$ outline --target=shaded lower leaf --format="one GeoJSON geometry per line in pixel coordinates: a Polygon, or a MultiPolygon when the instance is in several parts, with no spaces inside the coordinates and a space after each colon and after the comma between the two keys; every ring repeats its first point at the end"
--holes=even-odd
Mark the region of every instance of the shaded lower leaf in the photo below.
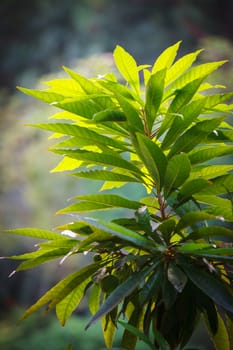
{"type": "Polygon", "coordinates": [[[212,274],[205,271],[190,264],[184,263],[183,260],[182,266],[183,270],[191,281],[200,289],[206,294],[218,305],[222,306],[226,310],[233,313],[233,294],[229,287],[224,282],[220,280],[212,274]]]}
{"type": "Polygon", "coordinates": [[[155,268],[156,264],[156,262],[154,265],[144,270],[145,271],[136,272],[131,275],[121,284],[110,294],[106,300],[101,306],[97,312],[88,323],[86,327],[86,329],[96,322],[101,318],[108,313],[125,298],[131,294],[137,287],[140,283],[144,282],[145,279],[148,274],[155,268]]]}

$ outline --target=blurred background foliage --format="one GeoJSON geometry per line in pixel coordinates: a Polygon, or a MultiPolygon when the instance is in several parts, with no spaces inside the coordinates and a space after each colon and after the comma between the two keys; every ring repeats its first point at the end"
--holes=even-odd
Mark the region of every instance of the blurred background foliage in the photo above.
{"type": "MultiPolygon", "coordinates": [[[[89,77],[115,70],[111,53],[116,45],[120,44],[136,58],[139,63],[152,63],[160,51],[179,40],[183,40],[182,53],[199,48],[206,48],[199,59],[206,61],[228,59],[229,61],[213,78],[215,82],[225,85],[232,91],[233,85],[233,28],[232,24],[233,4],[230,0],[57,0],[0,0],[0,49],[0,132],[0,228],[13,227],[35,226],[49,229],[67,221],[67,217],[58,217],[53,213],[65,206],[68,199],[78,194],[87,192],[93,186],[92,190],[97,191],[99,186],[56,173],[49,173],[59,159],[48,152],[48,143],[46,134],[23,124],[44,121],[53,113],[52,109],[17,92],[16,84],[32,88],[41,86],[41,82],[62,76],[61,65],[68,66],[89,77]]],[[[61,266],[54,264],[25,273],[21,272],[8,280],[8,275],[16,266],[12,263],[1,259],[0,268],[1,277],[0,292],[0,347],[8,350],[41,349],[44,341],[49,349],[63,349],[67,343],[74,342],[79,350],[92,349],[90,343],[94,344],[93,349],[101,348],[102,344],[99,330],[83,334],[83,320],[72,319],[70,325],[64,330],[51,318],[36,318],[16,328],[15,323],[21,308],[27,306],[33,302],[61,276],[83,264],[83,256],[61,266]]],[[[29,248],[33,249],[33,241],[1,235],[0,255],[8,255],[22,252],[29,248]]],[[[204,349],[212,349],[211,345],[205,344],[201,331],[197,334],[204,349]]],[[[86,314],[85,304],[82,313],[86,314]]]]}

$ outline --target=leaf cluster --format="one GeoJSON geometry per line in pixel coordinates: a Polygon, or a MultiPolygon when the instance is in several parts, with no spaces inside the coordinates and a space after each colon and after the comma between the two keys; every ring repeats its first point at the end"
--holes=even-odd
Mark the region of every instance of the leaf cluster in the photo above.
{"type": "Polygon", "coordinates": [[[48,123],[33,125],[38,128],[50,131],[55,142],[51,148],[52,152],[62,155],[62,159],[53,171],[68,172],[76,177],[103,182],[100,193],[77,196],[72,204],[57,213],[72,215],[72,222],[57,228],[57,232],[34,229],[16,229],[8,232],[45,239],[37,251],[10,258],[23,260],[16,270],[31,268],[56,258],[67,259],[73,254],[93,253],[93,262],[66,277],[53,287],[25,312],[24,318],[46,305],[48,311],[56,309],[57,316],[63,326],[89,290],[89,309],[93,315],[86,328],[102,318],[103,333],[107,348],[112,348],[117,322],[121,323],[125,329],[122,339],[122,349],[134,349],[139,338],[151,349],[182,349],[190,338],[200,318],[204,318],[217,349],[231,349],[233,322],[233,249],[232,245],[233,199],[233,165],[225,158],[233,152],[233,127],[225,117],[232,114],[233,106],[230,102],[233,93],[218,92],[225,87],[208,84],[205,79],[226,61],[222,61],[200,64],[194,64],[201,50],[189,53],[176,60],[180,42],[165,49],[152,65],[138,65],[133,57],[120,46],[116,47],[113,56],[122,79],[111,73],[97,78],[88,79],[74,71],[64,67],[70,78],[49,81],[47,90],[32,90],[19,87],[23,92],[59,108],[59,112],[52,116],[48,123]],[[131,183],[135,183],[146,189],[147,196],[137,200],[120,195],[117,189],[131,183]],[[111,221],[93,218],[88,213],[100,211],[111,211],[120,207],[126,213],[111,221]],[[123,317],[124,322],[118,320],[123,317]]]}

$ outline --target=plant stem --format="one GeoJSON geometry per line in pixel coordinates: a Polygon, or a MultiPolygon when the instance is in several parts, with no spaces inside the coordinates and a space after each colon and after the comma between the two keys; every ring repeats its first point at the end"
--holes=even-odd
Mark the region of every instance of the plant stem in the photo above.
{"type": "Polygon", "coordinates": [[[162,195],[160,194],[162,193],[158,193],[158,199],[159,207],[161,215],[161,218],[164,220],[166,220],[166,215],[165,211],[166,205],[162,195]]]}

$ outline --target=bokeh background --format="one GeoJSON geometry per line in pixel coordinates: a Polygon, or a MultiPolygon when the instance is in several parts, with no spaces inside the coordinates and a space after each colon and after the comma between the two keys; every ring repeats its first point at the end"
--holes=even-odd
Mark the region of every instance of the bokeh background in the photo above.
{"type": "MultiPolygon", "coordinates": [[[[68,198],[88,191],[88,184],[58,173],[50,173],[57,161],[56,157],[47,151],[48,146],[47,135],[24,124],[47,120],[45,118],[54,113],[52,109],[16,91],[16,84],[34,89],[42,82],[62,75],[62,65],[68,66],[87,76],[93,76],[115,70],[111,54],[117,44],[121,45],[135,57],[138,63],[152,63],[157,55],[168,46],[180,40],[182,44],[180,54],[199,48],[206,48],[201,57],[201,61],[224,59],[228,59],[229,63],[215,75],[215,81],[233,89],[233,4],[232,0],[43,0],[0,0],[0,183],[0,228],[25,227],[38,227],[50,229],[68,220],[53,213],[65,206],[68,198]]],[[[49,349],[54,350],[64,349],[66,344],[73,343],[75,350],[94,350],[103,348],[99,325],[87,332],[82,331],[88,315],[85,303],[63,330],[53,316],[40,317],[36,315],[17,326],[17,320],[23,309],[31,304],[47,289],[61,277],[83,264],[83,259],[79,258],[61,266],[57,263],[31,271],[18,273],[9,279],[8,276],[16,265],[7,260],[0,260],[0,348],[7,350],[49,349]]],[[[28,249],[33,249],[34,242],[0,234],[0,255],[5,256],[22,252],[28,249]]],[[[204,327],[200,327],[192,342],[207,350],[213,350],[204,327]]]]}

